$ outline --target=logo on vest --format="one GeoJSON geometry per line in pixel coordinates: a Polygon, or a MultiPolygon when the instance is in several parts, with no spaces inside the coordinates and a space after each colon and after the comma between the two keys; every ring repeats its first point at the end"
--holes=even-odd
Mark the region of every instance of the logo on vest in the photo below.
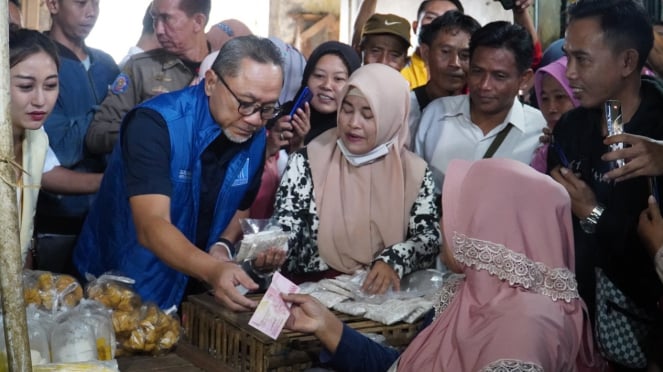
{"type": "Polygon", "coordinates": [[[192,178],[192,172],[188,170],[184,169],[180,169],[178,175],[178,179],[186,181],[190,181],[192,178]]]}
{"type": "Polygon", "coordinates": [[[232,188],[233,187],[245,185],[249,182],[249,159],[247,159],[237,177],[232,184],[232,188]]]}

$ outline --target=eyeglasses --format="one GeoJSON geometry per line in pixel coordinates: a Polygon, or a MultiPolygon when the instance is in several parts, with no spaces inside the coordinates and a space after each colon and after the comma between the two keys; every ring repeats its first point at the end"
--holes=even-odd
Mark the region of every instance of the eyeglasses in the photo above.
{"type": "Polygon", "coordinates": [[[238,108],[238,112],[243,116],[250,116],[259,111],[261,119],[265,120],[269,120],[277,116],[281,111],[281,107],[278,105],[263,105],[253,102],[247,102],[240,99],[238,97],[231,89],[222,77],[218,72],[212,69],[219,79],[219,80],[225,87],[239,104],[238,108]]]}

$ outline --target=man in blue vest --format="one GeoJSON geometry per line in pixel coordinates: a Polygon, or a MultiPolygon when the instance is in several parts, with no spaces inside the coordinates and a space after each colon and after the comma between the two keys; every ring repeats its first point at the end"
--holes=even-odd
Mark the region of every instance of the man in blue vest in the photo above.
{"type": "MultiPolygon", "coordinates": [[[[97,276],[109,270],[117,270],[136,280],[135,287],[144,300],[154,301],[162,308],[178,305],[186,293],[194,293],[192,289],[197,282],[197,292],[206,287],[228,308],[240,311],[255,307],[256,303],[242,296],[235,287],[241,285],[251,290],[258,287],[237,264],[231,262],[233,242],[240,236],[239,218],[246,217],[260,185],[266,140],[265,123],[279,112],[278,99],[283,82],[282,62],[279,52],[268,39],[248,36],[236,38],[226,43],[202,83],[179,91],[160,95],[138,106],[127,114],[122,123],[120,138],[111,156],[97,199],[86,220],[74,254],[74,264],[81,275],[89,273],[97,276]]],[[[271,268],[279,267],[286,256],[275,248],[256,260],[256,266],[271,268]]]]}

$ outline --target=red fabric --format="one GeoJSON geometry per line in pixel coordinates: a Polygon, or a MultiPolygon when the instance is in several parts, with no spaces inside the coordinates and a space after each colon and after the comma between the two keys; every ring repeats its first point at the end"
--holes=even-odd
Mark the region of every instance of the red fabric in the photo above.
{"type": "Polygon", "coordinates": [[[531,67],[535,71],[539,66],[542,60],[543,54],[542,46],[540,42],[541,41],[534,42],[533,59],[531,67]]]}
{"type": "Polygon", "coordinates": [[[280,179],[277,166],[278,152],[273,156],[267,159],[266,159],[262,176],[260,188],[250,209],[250,217],[258,219],[267,219],[271,218],[274,210],[275,195],[279,184],[280,179]]]}

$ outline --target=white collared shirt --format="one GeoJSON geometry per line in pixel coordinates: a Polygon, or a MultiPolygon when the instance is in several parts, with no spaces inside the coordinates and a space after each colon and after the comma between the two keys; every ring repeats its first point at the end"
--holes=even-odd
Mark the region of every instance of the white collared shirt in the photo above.
{"type": "Polygon", "coordinates": [[[482,158],[498,133],[510,123],[514,126],[492,157],[499,158],[509,158],[529,164],[539,143],[539,138],[546,123],[540,111],[530,106],[521,104],[515,97],[513,105],[506,117],[505,121],[494,128],[488,134],[484,135],[481,129],[470,120],[470,101],[469,94],[449,97],[441,97],[431,102],[423,112],[417,132],[410,135],[414,137],[414,151],[426,161],[433,173],[436,192],[441,192],[445,173],[448,165],[452,159],[477,160],[482,158]]]}
{"type": "Polygon", "coordinates": [[[421,119],[422,111],[415,93],[412,90],[410,93],[410,111],[408,117],[408,122],[410,141],[409,146],[409,150],[414,151],[416,136],[417,131],[418,133],[419,124],[421,119]]]}

